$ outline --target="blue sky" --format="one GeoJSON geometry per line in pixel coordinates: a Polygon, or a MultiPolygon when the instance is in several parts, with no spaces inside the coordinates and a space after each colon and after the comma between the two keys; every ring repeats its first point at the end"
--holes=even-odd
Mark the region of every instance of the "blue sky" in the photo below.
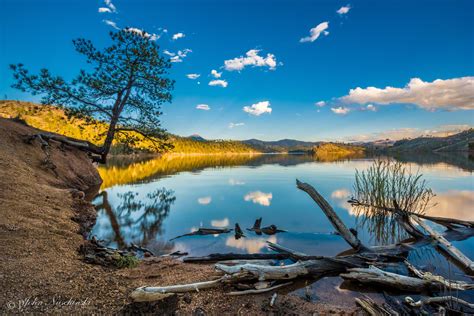
{"type": "Polygon", "coordinates": [[[272,140],[284,138],[307,140],[362,140],[389,137],[415,136],[422,133],[440,134],[474,125],[474,1],[288,1],[213,1],[181,0],[167,1],[113,0],[107,3],[103,1],[15,0],[0,0],[0,19],[2,23],[0,37],[0,98],[31,100],[36,98],[10,88],[12,78],[7,64],[22,62],[33,71],[46,68],[69,79],[84,65],[84,59],[73,50],[72,39],[80,37],[91,39],[99,48],[109,44],[108,31],[113,30],[110,21],[118,28],[133,27],[156,35],[157,44],[182,62],[174,62],[169,76],[176,80],[173,103],[164,105],[163,125],[171,132],[182,135],[199,134],[207,138],[259,139],[272,140]],[[219,79],[210,74],[213,69],[222,74],[219,79]],[[200,74],[199,79],[188,79],[187,74],[200,74]],[[214,87],[209,85],[212,80],[219,80],[214,87]],[[172,40],[179,32],[185,36],[172,40]],[[179,50],[184,57],[176,57],[179,50]]]}

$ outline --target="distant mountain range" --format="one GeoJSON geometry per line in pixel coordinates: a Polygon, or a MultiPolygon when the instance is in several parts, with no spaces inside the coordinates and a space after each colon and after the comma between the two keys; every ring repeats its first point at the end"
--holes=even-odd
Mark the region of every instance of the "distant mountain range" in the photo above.
{"type": "MultiPolygon", "coordinates": [[[[396,141],[388,139],[379,140],[368,142],[362,142],[353,143],[351,144],[364,147],[370,151],[409,152],[429,152],[433,151],[440,152],[465,151],[469,151],[469,143],[472,147],[470,151],[474,151],[474,129],[471,129],[446,137],[438,137],[426,136],[410,139],[405,139],[396,141]]],[[[254,139],[240,141],[240,142],[260,152],[307,152],[318,146],[327,142],[318,141],[316,142],[302,141],[291,139],[285,139],[274,141],[266,141],[254,139]]],[[[187,137],[197,141],[205,141],[207,140],[197,134],[187,137]]]]}

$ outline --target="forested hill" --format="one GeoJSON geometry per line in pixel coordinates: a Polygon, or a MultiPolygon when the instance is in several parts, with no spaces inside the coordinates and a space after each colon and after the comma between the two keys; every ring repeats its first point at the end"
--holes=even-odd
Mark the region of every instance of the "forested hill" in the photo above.
{"type": "Polygon", "coordinates": [[[290,139],[284,139],[276,141],[264,141],[256,139],[243,140],[242,143],[246,144],[262,152],[283,152],[308,151],[312,150],[312,148],[321,144],[321,142],[311,142],[301,141],[290,139]]]}
{"type": "Polygon", "coordinates": [[[470,129],[460,133],[445,137],[418,137],[420,138],[402,140],[395,142],[392,147],[388,148],[388,151],[393,152],[432,152],[430,151],[444,152],[463,151],[474,150],[474,129],[470,129]]]}
{"type": "MultiPolygon", "coordinates": [[[[33,127],[79,139],[86,140],[96,144],[101,144],[103,141],[104,134],[107,129],[107,124],[90,119],[88,120],[68,117],[62,109],[57,107],[26,102],[16,101],[0,101],[0,117],[13,118],[20,120],[33,127]]],[[[243,143],[237,141],[217,140],[206,140],[202,138],[198,139],[194,136],[190,137],[182,137],[169,134],[169,141],[175,146],[170,152],[187,154],[194,153],[198,154],[209,153],[257,153],[259,151],[243,143]]],[[[134,150],[154,152],[154,148],[149,140],[142,139],[132,144],[124,145],[120,137],[115,138],[112,153],[116,154],[127,153],[134,150]]]]}

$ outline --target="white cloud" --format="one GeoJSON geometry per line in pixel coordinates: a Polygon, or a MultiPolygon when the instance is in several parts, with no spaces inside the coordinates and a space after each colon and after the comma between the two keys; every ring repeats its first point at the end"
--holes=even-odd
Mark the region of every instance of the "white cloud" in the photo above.
{"type": "Polygon", "coordinates": [[[215,78],[220,78],[222,74],[222,72],[217,72],[217,71],[213,69],[211,72],[211,75],[215,78]]]}
{"type": "Polygon", "coordinates": [[[167,50],[164,50],[163,53],[169,56],[171,56],[170,61],[171,62],[173,63],[182,62],[185,57],[187,57],[187,54],[191,52],[193,50],[185,48],[187,49],[182,50],[178,50],[178,52],[176,53],[171,52],[167,50]]]}
{"type": "Polygon", "coordinates": [[[203,110],[207,111],[211,109],[209,106],[210,105],[204,104],[198,104],[196,107],[196,109],[203,110]]]}
{"type": "Polygon", "coordinates": [[[104,0],[105,5],[108,7],[114,12],[116,11],[116,7],[114,5],[111,0],[104,0]]]}
{"type": "Polygon", "coordinates": [[[348,6],[342,6],[339,10],[335,11],[340,15],[343,15],[348,13],[349,12],[351,8],[350,5],[346,5],[348,6]]]}
{"type": "Polygon", "coordinates": [[[115,22],[114,22],[110,20],[103,20],[104,23],[112,27],[117,30],[119,30],[120,29],[115,22]]]}
{"type": "Polygon", "coordinates": [[[325,101],[318,101],[320,102],[316,102],[315,105],[319,107],[323,107],[327,104],[326,103],[325,101]]]}
{"type": "Polygon", "coordinates": [[[370,134],[364,134],[352,136],[346,140],[350,141],[370,141],[390,139],[391,140],[397,140],[410,138],[414,138],[422,136],[444,137],[459,133],[468,129],[473,128],[473,126],[461,124],[462,125],[442,125],[431,129],[407,128],[402,128],[383,131],[379,132],[375,132],[370,134]]]}
{"type": "Polygon", "coordinates": [[[133,27],[130,27],[123,30],[139,35],[152,41],[155,41],[160,38],[160,35],[152,33],[153,34],[148,33],[145,31],[141,29],[133,27]]]}
{"type": "Polygon", "coordinates": [[[430,110],[442,108],[443,109],[460,110],[458,109],[470,110],[474,109],[474,77],[462,77],[444,80],[438,79],[431,82],[425,82],[418,78],[412,78],[404,88],[386,87],[382,89],[374,87],[361,88],[359,87],[350,90],[348,95],[339,99],[346,103],[354,103],[358,104],[373,103],[385,105],[390,104],[414,104],[422,108],[430,110]]]}
{"type": "Polygon", "coordinates": [[[243,123],[234,123],[230,122],[228,127],[231,128],[242,126],[246,125],[243,123]]]}
{"type": "Polygon", "coordinates": [[[208,83],[209,86],[219,86],[225,88],[228,86],[228,82],[225,80],[213,80],[208,83]]]}
{"type": "Polygon", "coordinates": [[[112,11],[108,8],[104,7],[100,7],[98,10],[99,13],[112,13],[112,11]]]}
{"type": "Polygon", "coordinates": [[[185,34],[180,32],[181,33],[177,33],[172,36],[172,39],[175,40],[182,38],[184,38],[186,35],[185,34]]]}
{"type": "Polygon", "coordinates": [[[200,74],[187,74],[186,77],[192,80],[194,80],[200,77],[200,74]]]}
{"type": "Polygon", "coordinates": [[[242,56],[232,59],[224,61],[224,68],[228,71],[238,71],[243,70],[246,66],[259,67],[266,67],[272,70],[276,69],[277,63],[275,55],[268,53],[265,58],[259,55],[260,50],[252,49],[247,52],[246,56],[242,56]]]}
{"type": "Polygon", "coordinates": [[[106,7],[99,7],[98,12],[101,13],[116,13],[116,8],[112,2],[110,1],[112,0],[105,0],[104,3],[106,7]]]}
{"type": "Polygon", "coordinates": [[[201,197],[197,199],[198,203],[202,205],[206,205],[211,203],[212,199],[210,196],[206,196],[208,197],[201,197]]]}
{"type": "Polygon", "coordinates": [[[244,196],[244,200],[247,201],[251,201],[254,203],[259,204],[263,206],[270,206],[272,197],[273,197],[271,191],[270,193],[266,193],[259,191],[255,191],[249,193],[244,196]]]}
{"type": "Polygon", "coordinates": [[[271,105],[269,101],[262,101],[257,103],[250,106],[245,106],[243,107],[243,111],[255,116],[259,116],[265,113],[271,113],[273,109],[269,106],[271,105]]]}
{"type": "Polygon", "coordinates": [[[313,42],[317,39],[318,39],[321,33],[325,34],[323,35],[327,35],[330,33],[325,30],[327,30],[329,26],[329,22],[323,22],[311,29],[310,30],[310,35],[306,37],[300,39],[300,42],[304,43],[305,42],[313,42]]]}
{"type": "Polygon", "coordinates": [[[350,109],[346,107],[337,107],[335,108],[331,108],[331,111],[336,114],[341,115],[345,115],[350,112],[350,109]]]}
{"type": "Polygon", "coordinates": [[[229,222],[230,223],[228,218],[225,218],[221,220],[212,220],[211,222],[211,226],[216,227],[222,228],[227,227],[229,226],[229,222]]]}

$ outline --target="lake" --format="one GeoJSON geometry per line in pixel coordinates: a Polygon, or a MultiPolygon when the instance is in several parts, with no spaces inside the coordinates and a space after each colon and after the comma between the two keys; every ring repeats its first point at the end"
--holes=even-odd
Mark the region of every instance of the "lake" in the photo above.
{"type": "MultiPolygon", "coordinates": [[[[347,202],[351,195],[356,170],[365,170],[373,163],[375,158],[360,158],[331,161],[326,161],[306,155],[262,155],[168,156],[146,160],[112,160],[107,166],[98,168],[104,182],[99,195],[93,200],[99,213],[91,234],[111,247],[120,248],[133,243],[148,248],[156,254],[170,253],[179,250],[193,256],[202,256],[212,253],[234,252],[239,253],[267,253],[266,240],[309,254],[333,256],[349,248],[342,238],[334,233],[334,229],[323,213],[307,194],[296,188],[295,179],[311,184],[324,196],[347,226],[358,229],[360,239],[369,244],[380,243],[367,233],[366,229],[359,227],[355,213],[347,202]],[[202,236],[186,236],[170,241],[174,237],[192,232],[200,228],[233,228],[236,222],[243,228],[246,237],[236,240],[233,233],[202,236]],[[262,217],[262,226],[275,225],[286,232],[269,235],[258,235],[245,229],[252,227],[256,219],[262,217]]],[[[437,195],[434,199],[437,205],[428,210],[426,214],[470,220],[474,220],[474,194],[473,160],[459,155],[451,156],[417,155],[413,157],[404,156],[394,157],[412,171],[420,173],[437,195]]],[[[428,245],[410,253],[409,260],[420,267],[445,275],[454,275],[456,279],[464,279],[459,270],[428,245]]],[[[339,298],[343,304],[347,295],[353,295],[352,291],[342,289],[339,278],[326,278],[325,282],[317,282],[312,285],[315,297],[323,300],[327,296],[333,300],[339,298]]],[[[454,244],[470,258],[474,258],[473,238],[454,244]]]]}

